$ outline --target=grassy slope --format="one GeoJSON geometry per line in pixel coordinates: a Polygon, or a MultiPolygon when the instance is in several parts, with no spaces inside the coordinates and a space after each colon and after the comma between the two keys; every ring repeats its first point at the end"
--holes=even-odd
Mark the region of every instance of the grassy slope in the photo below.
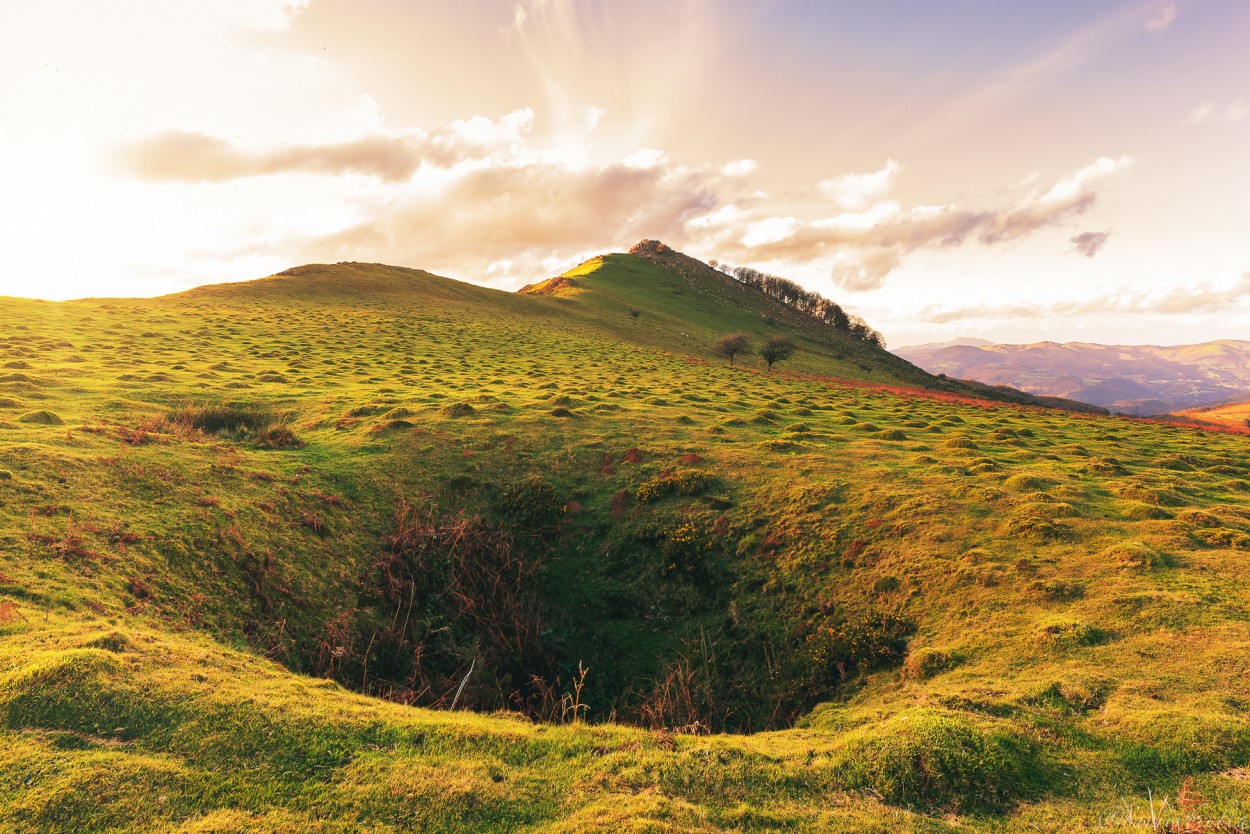
{"type": "Polygon", "coordinates": [[[960,401],[814,377],[863,376],[906,382],[806,332],[791,375],[708,362],[707,343],[720,331],[771,332],[758,310],[725,318],[696,287],[626,255],[581,267],[583,286],[562,297],[516,297],[398,269],[352,264],[152,301],[0,302],[0,715],[0,820],[19,830],[621,830],[630,820],[637,830],[1086,830],[1103,818],[1122,828],[1193,773],[1213,815],[1245,816],[1250,793],[1240,776],[1250,754],[1246,553],[1250,549],[1246,437],[960,401]],[[590,659],[590,682],[663,672],[678,654],[704,669],[762,651],[740,674],[754,686],[761,668],[811,674],[810,637],[832,612],[875,606],[904,612],[918,622],[905,666],[873,673],[787,731],[701,738],[612,726],[536,726],[516,718],[435,712],[381,703],[272,664],[305,668],[329,639],[325,625],[357,605],[356,588],[401,498],[488,513],[501,486],[540,470],[569,509],[542,576],[552,629],[567,650],[590,659]],[[306,446],[277,450],[180,429],[160,419],[181,403],[232,399],[286,414],[306,446]],[[705,555],[715,586],[670,569],[654,530],[716,530],[705,555]],[[667,469],[700,469],[716,479],[710,497],[616,502],[667,469]],[[448,488],[457,475],[480,486],[467,496],[448,488]],[[924,816],[904,808],[962,811],[963,817],[924,816]]]}
{"type": "Polygon", "coordinates": [[[891,354],[823,326],[752,289],[706,267],[704,272],[679,275],[634,254],[613,254],[594,258],[554,279],[527,289],[530,293],[547,291],[577,318],[620,339],[708,357],[708,347],[719,337],[731,332],[745,332],[757,347],[770,336],[781,333],[793,338],[801,349],[786,367],[797,371],[899,384],[938,385],[937,379],[891,354]],[[630,310],[639,312],[637,319],[630,316],[630,310]]]}
{"type": "Polygon", "coordinates": [[[1250,402],[1239,402],[1215,407],[1182,411],[1178,413],[1181,417],[1207,422],[1244,428],[1250,425],[1250,402]]]}

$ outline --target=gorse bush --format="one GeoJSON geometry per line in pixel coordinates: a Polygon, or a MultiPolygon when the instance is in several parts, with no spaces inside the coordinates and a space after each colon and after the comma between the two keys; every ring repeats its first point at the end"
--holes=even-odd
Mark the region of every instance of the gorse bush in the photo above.
{"type": "Polygon", "coordinates": [[[692,523],[684,523],[672,528],[661,530],[658,535],[659,549],[665,559],[667,571],[682,571],[688,573],[699,571],[703,566],[703,562],[713,551],[714,541],[700,525],[692,523]]]}
{"type": "Polygon", "coordinates": [[[701,470],[689,469],[682,469],[663,473],[644,482],[637,490],[637,499],[642,503],[650,503],[672,495],[681,496],[695,496],[701,494],[716,482],[715,477],[701,470]]]}
{"type": "Polygon", "coordinates": [[[906,654],[908,637],[915,632],[915,621],[898,614],[870,608],[819,626],[808,638],[811,659],[818,678],[827,685],[839,685],[862,672],[901,662],[906,654]]]}

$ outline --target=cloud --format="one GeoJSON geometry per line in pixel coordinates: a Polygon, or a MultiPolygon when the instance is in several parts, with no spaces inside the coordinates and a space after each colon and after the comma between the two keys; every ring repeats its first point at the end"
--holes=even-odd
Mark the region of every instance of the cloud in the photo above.
{"type": "Polygon", "coordinates": [[[698,240],[709,229],[737,228],[739,237],[747,231],[753,205],[760,200],[746,191],[753,160],[690,167],[670,160],[662,150],[644,147],[607,162],[592,160],[584,136],[553,146],[532,139],[533,111],[524,108],[494,121],[477,115],[431,131],[379,132],[344,142],[246,148],[206,134],[172,130],[117,149],[116,159],[126,171],[145,180],[214,183],[287,174],[364,175],[378,179],[376,187],[366,189],[350,183],[329,183],[319,187],[349,190],[345,224],[330,232],[264,241],[259,251],[292,259],[388,261],[450,271],[460,277],[504,283],[517,279],[532,280],[555,261],[565,263],[583,253],[628,246],[644,237],[660,237],[675,245],[698,240]]]}
{"type": "Polygon", "coordinates": [[[883,201],[866,208],[804,223],[791,217],[748,215],[716,241],[721,252],[741,260],[788,260],[794,262],[832,261],[831,275],[836,285],[848,290],[863,291],[879,288],[907,253],[923,248],[953,248],[972,242],[987,246],[1018,240],[1045,228],[1057,226],[1088,211],[1097,202],[1096,183],[1134,164],[1130,157],[1103,157],[1058,179],[1046,190],[1035,189],[1005,205],[977,208],[948,205],[904,207],[893,201],[883,201]]]}
{"type": "Polygon", "coordinates": [[[1244,100],[1240,100],[1221,106],[1212,101],[1205,102],[1193,108],[1186,122],[1192,124],[1244,121],[1250,117],[1250,108],[1244,100]]]}
{"type": "Polygon", "coordinates": [[[1230,306],[1250,300],[1250,272],[1246,272],[1231,286],[1222,288],[1208,284],[1176,288],[1162,293],[1133,291],[1125,289],[1080,301],[1073,300],[1044,304],[1029,304],[975,305],[953,308],[935,305],[924,308],[918,315],[919,320],[934,324],[970,320],[982,320],[1070,318],[1088,315],[1126,314],[1164,315],[1226,313],[1230,306]]]}
{"type": "MultiPolygon", "coordinates": [[[[532,280],[523,270],[538,268],[551,259],[657,237],[742,262],[780,261],[824,267],[837,287],[860,292],[879,288],[910,252],[923,248],[951,248],[973,243],[989,246],[1016,240],[1083,214],[1096,203],[1096,183],[1133,164],[1129,157],[1104,157],[997,206],[924,205],[908,207],[884,198],[902,165],[890,159],[880,170],[825,179],[814,189],[848,210],[826,217],[781,215],[768,195],[746,190],[755,165],[750,159],[693,167],[673,161],[660,149],[643,147],[606,163],[590,158],[584,140],[547,147],[531,139],[535,113],[527,107],[493,120],[478,115],[428,131],[374,132],[348,141],[249,149],[205,134],[171,130],[122,147],[116,157],[125,170],[146,180],[218,183],[285,174],[374,177],[378,187],[355,190],[346,227],[299,242],[283,241],[285,255],[330,260],[381,260],[448,269],[473,279],[475,271],[503,280],[505,268],[491,265],[509,261],[510,276],[532,280]]],[[[1087,232],[1072,241],[1083,254],[1093,255],[1106,239],[1087,232]]]]}
{"type": "Polygon", "coordinates": [[[307,254],[320,260],[382,260],[418,264],[431,270],[451,269],[461,278],[535,279],[553,258],[564,264],[581,253],[597,253],[613,246],[624,248],[645,237],[659,237],[678,247],[691,239],[692,220],[725,210],[733,197],[716,168],[691,169],[662,162],[646,166],[618,162],[597,166],[572,166],[557,161],[509,162],[468,169],[434,194],[413,189],[401,197],[390,195],[368,208],[369,219],[350,228],[306,242],[307,254]]]}
{"type": "Polygon", "coordinates": [[[1134,160],[1126,155],[1117,158],[1100,157],[1092,163],[1059,180],[1056,184],[1039,198],[1039,202],[1059,202],[1069,200],[1083,192],[1091,181],[1104,177],[1134,164],[1134,160]]]}
{"type": "Polygon", "coordinates": [[[533,123],[533,110],[521,109],[494,121],[481,116],[456,121],[433,132],[377,133],[349,141],[316,145],[287,145],[269,149],[252,150],[237,147],[224,140],[201,133],[172,130],[121,146],[114,156],[123,169],[140,178],[155,181],[223,182],[242,178],[292,173],[331,175],[364,174],[392,183],[407,180],[425,164],[446,168],[463,161],[483,158],[523,141],[533,123]]]}
{"type": "Polygon", "coordinates": [[[1161,33],[1167,30],[1179,16],[1179,9],[1176,2],[1167,2],[1157,7],[1145,23],[1145,30],[1156,33],[1161,33]]]}
{"type": "Polygon", "coordinates": [[[667,158],[663,151],[652,148],[642,148],[625,157],[621,161],[626,167],[644,169],[657,167],[667,162],[667,158]]]}
{"type": "Polygon", "coordinates": [[[843,253],[836,257],[831,272],[831,277],[835,285],[852,292],[873,290],[879,288],[886,276],[900,265],[901,259],[897,252],[889,249],[877,249],[859,254],[843,253]]]}
{"type": "Polygon", "coordinates": [[[901,169],[901,164],[889,159],[883,168],[875,172],[845,175],[825,180],[819,183],[819,189],[833,199],[841,207],[850,210],[860,210],[888,192],[892,179],[901,169]]]}
{"type": "Polygon", "coordinates": [[[1110,237],[1111,231],[1094,232],[1090,230],[1074,236],[1069,239],[1077,252],[1087,258],[1092,258],[1106,243],[1110,237]]]}
{"type": "Polygon", "coordinates": [[[721,171],[725,176],[734,177],[741,177],[746,176],[754,172],[758,167],[757,161],[750,159],[741,159],[726,164],[721,167],[721,171]]]}

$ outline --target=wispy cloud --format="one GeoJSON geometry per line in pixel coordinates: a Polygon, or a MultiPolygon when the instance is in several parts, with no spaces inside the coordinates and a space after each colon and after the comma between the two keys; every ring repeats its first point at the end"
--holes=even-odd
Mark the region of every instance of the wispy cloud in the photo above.
{"type": "Polygon", "coordinates": [[[1143,15],[1149,15],[1149,21],[1159,20],[1164,30],[1176,17],[1175,2],[1159,6],[1157,2],[1138,0],[1117,7],[1070,32],[1034,53],[1025,55],[1015,64],[1002,67],[990,80],[950,102],[930,128],[962,129],[969,119],[1039,89],[1049,86],[1068,76],[1141,31],[1143,15]]]}
{"type": "Polygon", "coordinates": [[[1086,231],[1071,237],[1070,241],[1078,253],[1088,258],[1093,258],[1106,243],[1111,235],[1111,231],[1086,231]]]}
{"type": "Polygon", "coordinates": [[[425,164],[445,168],[470,159],[479,159],[521,142],[532,126],[534,113],[524,108],[494,121],[481,116],[456,121],[433,132],[376,133],[350,141],[316,145],[296,144],[264,149],[241,148],[219,138],[200,133],[171,130],[117,148],[115,157],[124,169],[141,178],[156,181],[221,182],[242,178],[291,173],[306,173],[328,175],[365,174],[393,183],[408,179],[425,164]]]}
{"type": "Polygon", "coordinates": [[[987,321],[1017,319],[1044,319],[1058,316],[1070,318],[1088,315],[1102,315],[1120,313],[1143,315],[1205,314],[1227,312],[1230,306],[1244,303],[1250,299],[1250,272],[1246,272],[1232,286],[1220,287],[1208,283],[1173,289],[1162,293],[1136,291],[1124,289],[1083,300],[1072,300],[1043,304],[984,304],[955,307],[932,305],[921,310],[917,317],[922,321],[935,324],[974,320],[987,321]]]}
{"type": "MultiPolygon", "coordinates": [[[[987,246],[1017,240],[1085,213],[1097,202],[1097,183],[1133,164],[1129,157],[1104,157],[998,205],[978,207],[952,204],[906,207],[887,197],[901,164],[891,159],[877,171],[830,177],[802,191],[830,198],[846,211],[814,220],[778,213],[776,200],[748,188],[757,164],[749,160],[692,166],[673,161],[659,148],[634,149],[607,163],[594,163],[580,146],[545,146],[531,135],[535,113],[525,108],[493,120],[478,115],[428,131],[378,132],[344,142],[247,148],[201,133],[169,131],[121,147],[116,156],[127,171],[145,180],[216,183],[278,175],[369,176],[379,183],[353,200],[353,225],[286,248],[308,258],[394,260],[456,270],[461,275],[508,259],[514,265],[516,278],[550,260],[612,245],[627,246],[636,238],[657,237],[746,262],[781,260],[826,267],[836,285],[853,292],[878,289],[909,253],[922,248],[954,248],[971,242],[987,246]]],[[[1080,253],[1092,256],[1106,240],[1106,233],[1088,232],[1071,239],[1080,253]]]]}
{"type": "Polygon", "coordinates": [[[819,189],[834,200],[841,207],[850,210],[861,210],[887,193],[894,177],[901,170],[901,164],[889,159],[882,169],[869,173],[849,174],[824,180],[818,184],[819,189]]]}
{"type": "MultiPolygon", "coordinates": [[[[901,264],[905,255],[921,248],[954,248],[973,242],[988,246],[1020,239],[1043,229],[1057,226],[1088,211],[1097,201],[1096,183],[1134,164],[1130,157],[1102,157],[1062,177],[1046,188],[1036,188],[1006,204],[984,207],[949,205],[904,207],[888,199],[859,211],[803,223],[792,217],[760,215],[768,210],[765,203],[754,212],[738,216],[738,223],[722,224],[716,242],[718,250],[743,260],[789,260],[795,262],[830,262],[833,282],[846,290],[865,291],[879,288],[889,274],[901,264]]],[[[1090,255],[1107,239],[1088,232],[1092,237],[1077,235],[1090,255]]]]}
{"type": "Polygon", "coordinates": [[[1175,22],[1179,15],[1179,8],[1177,2],[1166,2],[1153,9],[1145,24],[1146,31],[1157,33],[1165,32],[1175,22]]]}
{"type": "Polygon", "coordinates": [[[1219,122],[1235,122],[1245,120],[1250,117],[1250,107],[1245,100],[1238,100],[1221,106],[1211,100],[1198,105],[1192,109],[1186,122],[1190,124],[1195,124],[1219,122]]]}

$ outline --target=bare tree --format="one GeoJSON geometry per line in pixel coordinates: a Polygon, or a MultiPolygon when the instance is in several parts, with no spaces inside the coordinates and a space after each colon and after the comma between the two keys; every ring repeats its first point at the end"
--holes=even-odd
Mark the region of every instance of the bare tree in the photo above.
{"type": "Polygon", "coordinates": [[[783,336],[773,336],[768,339],[759,351],[760,356],[765,360],[770,372],[774,363],[789,359],[797,348],[792,341],[783,336]]]}
{"type": "Polygon", "coordinates": [[[727,358],[732,367],[736,355],[749,350],[749,339],[746,334],[738,332],[726,335],[721,338],[714,344],[713,349],[716,354],[727,358]]]}

